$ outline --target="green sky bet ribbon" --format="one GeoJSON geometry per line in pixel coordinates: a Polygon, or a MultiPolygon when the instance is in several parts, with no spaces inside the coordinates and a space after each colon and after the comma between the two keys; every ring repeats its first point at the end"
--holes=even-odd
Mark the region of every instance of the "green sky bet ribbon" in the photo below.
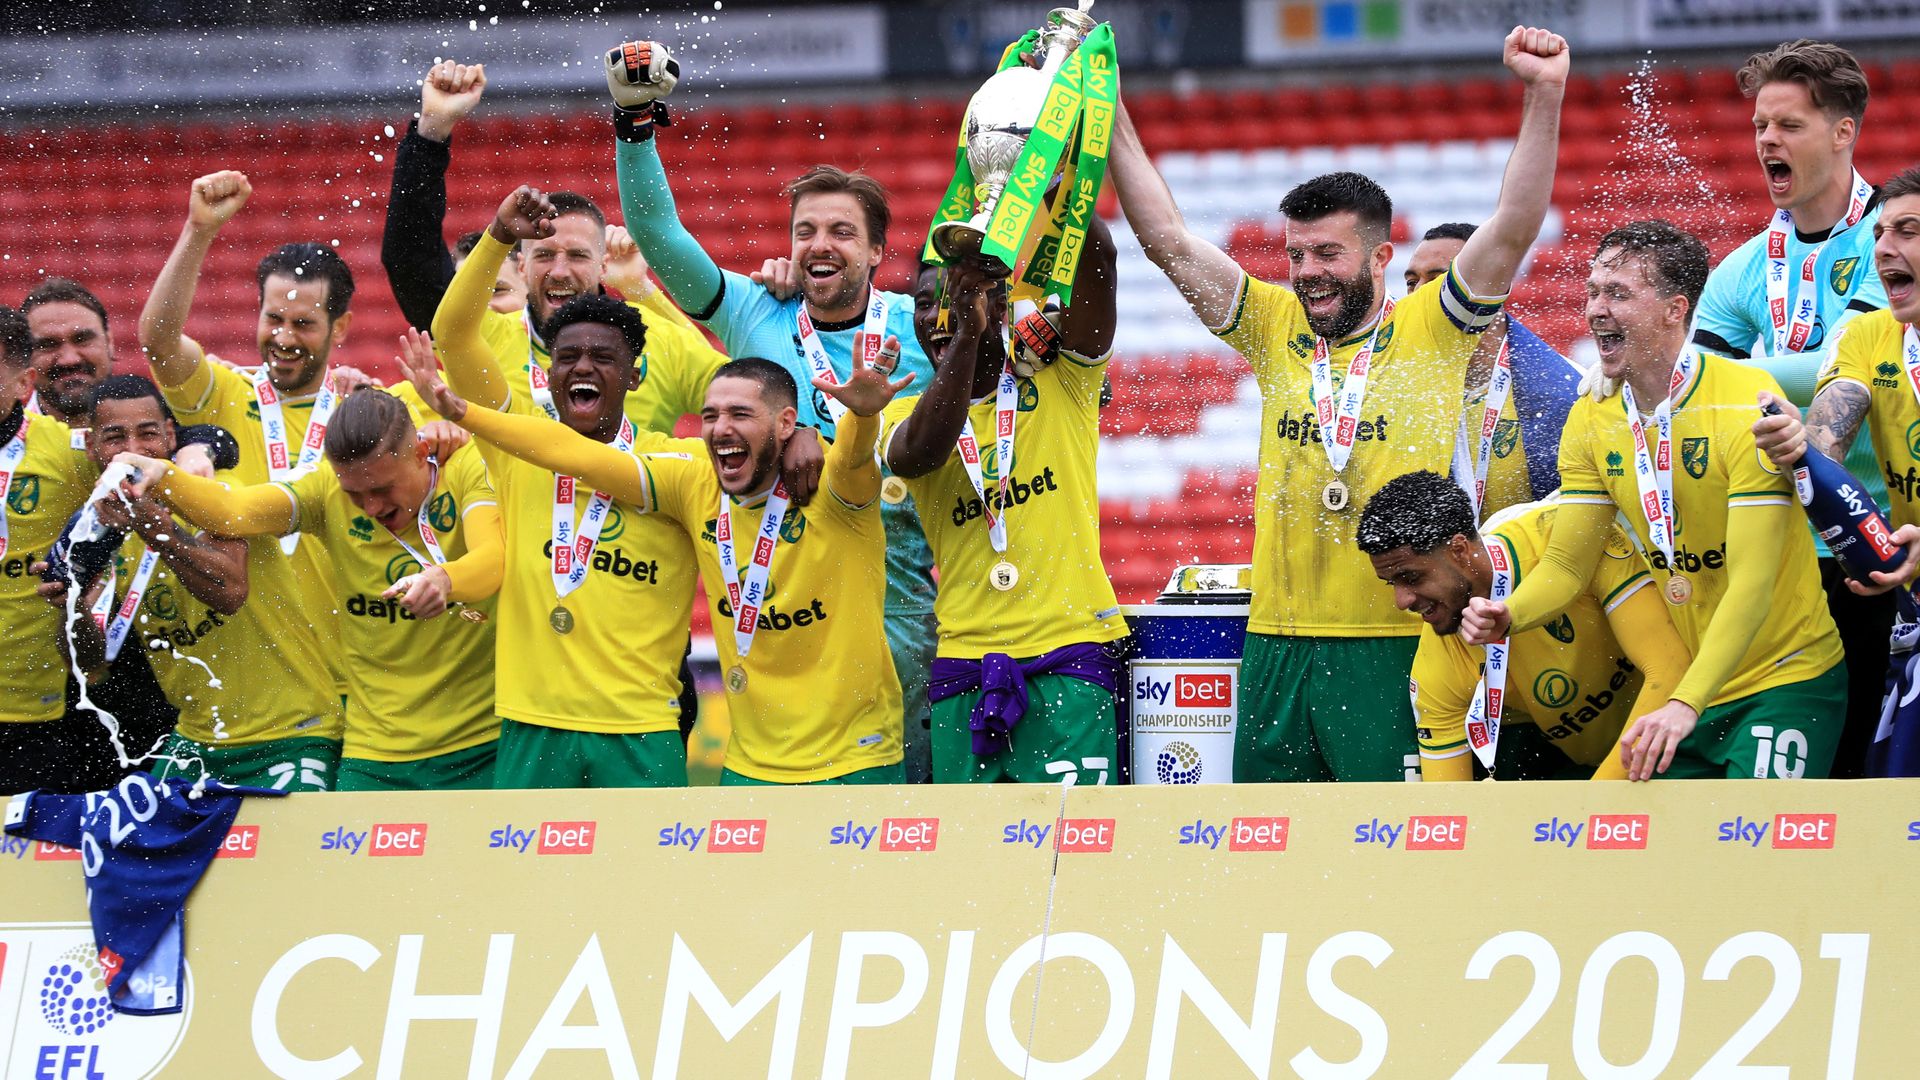
{"type": "Polygon", "coordinates": [[[1085,65],[1083,52],[1077,48],[1056,71],[1033,127],[1007,179],[985,231],[982,254],[998,258],[1008,266],[1020,270],[1018,260],[1029,233],[1044,204],[1044,197],[1079,119],[1083,97],[1080,87],[1085,65]]]}
{"type": "Polygon", "coordinates": [[[1022,280],[1042,293],[1058,294],[1063,306],[1071,303],[1073,282],[1105,174],[1118,97],[1117,61],[1111,27],[1104,23],[1091,32],[1074,57],[1086,57],[1081,76],[1082,103],[1076,142],[1065,168],[1054,214],[1022,280]]]}

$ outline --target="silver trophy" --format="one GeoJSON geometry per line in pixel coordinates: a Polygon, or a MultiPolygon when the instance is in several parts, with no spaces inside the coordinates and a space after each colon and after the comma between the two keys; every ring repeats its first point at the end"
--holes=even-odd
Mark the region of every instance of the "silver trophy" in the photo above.
{"type": "Polygon", "coordinates": [[[984,184],[988,190],[971,219],[944,222],[934,227],[930,237],[935,250],[948,261],[982,251],[985,231],[1010,174],[1039,115],[1055,73],[1098,23],[1087,13],[1094,0],[1081,0],[1080,8],[1056,8],[1050,12],[1037,44],[1043,62],[1039,70],[1022,64],[1003,70],[989,78],[971,98],[966,114],[967,158],[976,185],[984,184]]]}

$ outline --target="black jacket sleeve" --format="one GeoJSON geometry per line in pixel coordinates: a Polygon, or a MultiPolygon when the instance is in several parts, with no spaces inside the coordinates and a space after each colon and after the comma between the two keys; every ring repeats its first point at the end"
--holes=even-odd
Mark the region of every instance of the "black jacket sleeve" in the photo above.
{"type": "Polygon", "coordinates": [[[442,235],[447,208],[446,175],[450,161],[450,144],[437,143],[419,136],[416,121],[396,147],[393,177],[382,240],[381,257],[391,290],[402,313],[413,327],[430,328],[435,311],[454,276],[454,261],[442,235]]]}

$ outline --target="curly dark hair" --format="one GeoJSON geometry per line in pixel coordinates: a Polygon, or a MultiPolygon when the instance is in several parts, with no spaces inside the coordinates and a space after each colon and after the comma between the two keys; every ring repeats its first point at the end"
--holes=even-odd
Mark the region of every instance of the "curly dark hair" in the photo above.
{"type": "Polygon", "coordinates": [[[617,329],[625,338],[635,360],[644,352],[647,335],[647,327],[639,312],[627,304],[606,295],[594,293],[576,296],[556,311],[543,327],[543,338],[551,347],[562,330],[577,323],[601,323],[617,329]]]}

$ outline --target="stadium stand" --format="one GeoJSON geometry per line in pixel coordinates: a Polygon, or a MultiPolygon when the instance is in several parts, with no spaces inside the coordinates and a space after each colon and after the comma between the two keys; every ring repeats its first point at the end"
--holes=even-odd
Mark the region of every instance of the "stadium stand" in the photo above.
{"type": "MultiPolygon", "coordinates": [[[[297,237],[335,242],[362,282],[352,339],[338,356],[381,376],[392,375],[392,341],[404,327],[379,272],[378,245],[399,115],[333,116],[307,122],[157,123],[136,127],[14,128],[17,153],[0,160],[0,208],[17,232],[0,266],[0,297],[15,301],[45,275],[83,277],[108,304],[128,362],[139,307],[177,233],[188,179],[219,168],[240,167],[256,179],[255,196],[212,252],[190,332],[215,352],[245,363],[252,359],[253,264],[273,243],[297,237]]],[[[1479,221],[1491,210],[1517,118],[1515,85],[1491,78],[1128,94],[1129,108],[1190,221],[1263,278],[1286,276],[1276,199],[1290,184],[1330,169],[1353,168],[1377,177],[1395,197],[1401,261],[1422,230],[1445,220],[1479,221]]],[[[1176,563],[1244,559],[1251,545],[1250,492],[1258,438],[1258,397],[1242,363],[1203,330],[1123,227],[1119,344],[1101,462],[1106,562],[1123,603],[1150,599],[1176,563]]],[[[1579,276],[1599,234],[1631,216],[1667,215],[1700,232],[1719,257],[1753,232],[1769,210],[1751,175],[1750,110],[1725,69],[1576,75],[1569,86],[1553,212],[1511,307],[1554,346],[1580,354],[1579,276]]],[[[721,264],[745,270],[786,249],[783,180],[828,153],[841,164],[863,163],[894,192],[896,229],[882,284],[906,288],[913,250],[951,173],[954,130],[966,103],[958,97],[768,106],[693,105],[681,112],[668,145],[681,212],[721,264]]],[[[522,181],[579,191],[614,208],[610,140],[598,113],[513,113],[489,107],[460,129],[450,183],[450,234],[484,224],[503,192],[522,181]]],[[[1870,179],[1920,159],[1920,129],[1883,122],[1920,101],[1920,61],[1868,66],[1875,97],[1857,163],[1870,179]]],[[[1117,215],[1109,191],[1101,212],[1117,215]]]]}

